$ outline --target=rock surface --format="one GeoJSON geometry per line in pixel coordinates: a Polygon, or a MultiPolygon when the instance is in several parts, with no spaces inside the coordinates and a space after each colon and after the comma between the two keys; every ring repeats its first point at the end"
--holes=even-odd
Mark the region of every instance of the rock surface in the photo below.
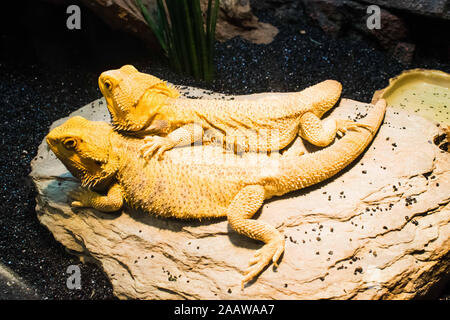
{"type": "MultiPolygon", "coordinates": [[[[156,299],[377,299],[409,299],[426,295],[445,281],[450,269],[450,155],[431,143],[440,130],[435,123],[405,112],[389,109],[386,115],[385,122],[372,145],[357,161],[341,174],[322,184],[266,202],[257,218],[275,225],[286,237],[286,250],[278,269],[269,268],[256,280],[241,291],[239,286],[243,271],[260,243],[239,235],[230,228],[225,220],[198,221],[182,221],[158,218],[125,211],[120,214],[105,214],[90,209],[74,210],[67,205],[67,192],[79,185],[43,142],[32,165],[32,177],[38,191],[36,211],[40,222],[52,232],[56,240],[82,259],[99,264],[111,281],[115,293],[119,298],[156,299]]],[[[78,114],[93,120],[109,120],[105,102],[101,99],[76,111],[71,116],[78,114]]],[[[344,99],[329,117],[356,117],[365,107],[344,99]]],[[[190,96],[204,94],[203,89],[194,94],[191,89],[190,96]]],[[[52,125],[58,125],[67,119],[61,119],[52,125]]]]}
{"type": "MultiPolygon", "coordinates": [[[[157,42],[151,30],[147,25],[139,9],[136,5],[135,0],[82,0],[83,4],[88,7],[108,25],[115,30],[122,30],[134,35],[149,44],[153,45],[157,45],[157,42]]],[[[149,3],[149,0],[143,0],[143,3],[149,3]]]]}
{"type": "Polygon", "coordinates": [[[40,298],[36,292],[36,290],[30,286],[20,277],[17,274],[1,263],[0,264],[0,300],[36,300],[40,298]]]}
{"type": "Polygon", "coordinates": [[[393,9],[402,10],[415,14],[427,16],[431,16],[446,19],[450,19],[450,0],[398,0],[394,1],[390,0],[359,0],[370,4],[376,4],[384,7],[393,9]]]}
{"type": "MultiPolygon", "coordinates": [[[[239,36],[251,42],[259,44],[265,44],[270,43],[278,32],[277,28],[267,23],[259,22],[257,17],[253,14],[250,7],[249,0],[221,0],[216,29],[216,36],[217,40],[224,41],[239,36]]],[[[149,43],[156,43],[152,33],[145,21],[136,4],[135,0],[82,0],[83,3],[91,9],[109,25],[113,28],[123,30],[132,34],[144,40],[149,43]]],[[[156,0],[143,0],[142,2],[150,8],[155,8],[156,0]]],[[[201,0],[202,7],[206,9],[207,1],[201,0]]]]}
{"type": "MultiPolygon", "coordinates": [[[[216,29],[216,38],[220,41],[225,41],[235,37],[239,36],[248,41],[258,44],[267,44],[273,41],[274,37],[278,34],[278,29],[270,24],[261,22],[258,19],[252,12],[249,0],[222,0],[220,3],[220,7],[216,29]]],[[[203,7],[207,7],[208,0],[202,0],[203,7]]]]}
{"type": "Polygon", "coordinates": [[[262,0],[254,3],[254,8],[269,9],[285,23],[299,20],[302,11],[311,19],[312,23],[317,25],[325,32],[335,37],[345,34],[357,38],[364,36],[378,44],[405,65],[412,62],[416,49],[416,44],[420,47],[418,51],[428,48],[436,43],[442,46],[444,57],[446,53],[445,48],[447,44],[442,39],[428,35],[439,34],[441,29],[446,27],[450,18],[450,0],[427,1],[421,0],[414,1],[362,0],[262,0]],[[367,25],[368,18],[373,16],[374,12],[367,12],[368,6],[374,4],[380,7],[380,29],[370,29],[367,25]]]}
{"type": "Polygon", "coordinates": [[[404,41],[408,35],[408,28],[403,19],[383,8],[380,11],[380,15],[381,29],[369,29],[367,26],[367,4],[361,3],[357,1],[347,0],[302,0],[304,4],[305,10],[309,17],[321,27],[327,33],[336,36],[349,30],[354,30],[367,35],[378,42],[384,49],[394,49],[399,41],[404,41]]]}

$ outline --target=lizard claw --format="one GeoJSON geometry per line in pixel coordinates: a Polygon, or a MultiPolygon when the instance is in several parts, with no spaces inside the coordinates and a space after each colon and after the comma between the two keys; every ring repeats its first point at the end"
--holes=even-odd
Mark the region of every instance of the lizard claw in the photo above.
{"type": "Polygon", "coordinates": [[[161,160],[164,152],[174,147],[174,145],[171,139],[164,137],[154,136],[144,138],[145,144],[140,150],[142,157],[148,160],[153,154],[158,160],[161,160]]]}
{"type": "Polygon", "coordinates": [[[75,207],[84,207],[84,206],[81,202],[77,201],[72,201],[70,205],[70,206],[75,207]]]}
{"type": "Polygon", "coordinates": [[[89,206],[90,196],[91,192],[88,190],[83,188],[79,188],[69,192],[68,196],[73,200],[70,205],[73,207],[85,207],[89,206]]]}
{"type": "Polygon", "coordinates": [[[281,256],[284,251],[284,238],[280,237],[266,244],[260,249],[256,252],[253,258],[249,263],[249,267],[244,273],[244,277],[241,282],[241,289],[243,289],[246,282],[250,281],[260,273],[262,272],[264,268],[272,262],[276,267],[278,266],[277,262],[281,256]]]}
{"type": "Polygon", "coordinates": [[[356,130],[359,128],[363,128],[367,129],[373,133],[373,130],[371,126],[364,124],[352,121],[353,120],[344,120],[338,119],[337,121],[336,119],[337,134],[341,137],[349,130],[356,130]]]}

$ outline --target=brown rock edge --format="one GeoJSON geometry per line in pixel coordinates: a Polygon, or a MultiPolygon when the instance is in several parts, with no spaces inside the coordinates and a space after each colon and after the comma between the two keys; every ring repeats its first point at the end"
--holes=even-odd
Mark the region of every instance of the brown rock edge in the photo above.
{"type": "MultiPolygon", "coordinates": [[[[216,29],[216,38],[220,41],[225,41],[237,36],[240,36],[246,40],[258,44],[266,44],[272,42],[278,32],[277,28],[267,23],[260,22],[257,17],[253,14],[248,0],[221,0],[216,29]]],[[[122,30],[126,32],[130,33],[143,40],[150,45],[157,45],[156,39],[137,6],[135,0],[81,0],[88,7],[106,23],[114,29],[122,30]]],[[[156,0],[143,0],[142,2],[147,6],[153,9],[156,5],[156,0]]],[[[206,11],[207,5],[207,1],[201,0],[201,4],[204,11],[206,11]]]]}
{"type": "MultiPolygon", "coordinates": [[[[67,193],[79,184],[49,150],[44,141],[40,146],[37,157],[33,160],[31,176],[38,192],[36,209],[39,219],[68,250],[85,260],[98,264],[110,279],[116,296],[122,299],[408,299],[427,296],[447,281],[450,268],[450,155],[433,144],[433,137],[441,133],[435,123],[417,116],[388,108],[385,120],[373,143],[360,158],[341,174],[321,184],[266,202],[257,218],[275,226],[286,235],[286,249],[278,269],[270,267],[241,292],[240,283],[243,272],[260,243],[239,235],[230,228],[225,220],[195,221],[182,221],[159,218],[125,210],[119,214],[104,214],[91,209],[75,210],[68,206],[67,193]]],[[[368,104],[343,99],[339,107],[335,108],[329,117],[352,118],[364,117],[368,104]]],[[[92,120],[109,120],[104,100],[100,99],[70,115],[81,115],[92,120]]],[[[59,125],[67,119],[61,119],[51,126],[59,125]]]]}

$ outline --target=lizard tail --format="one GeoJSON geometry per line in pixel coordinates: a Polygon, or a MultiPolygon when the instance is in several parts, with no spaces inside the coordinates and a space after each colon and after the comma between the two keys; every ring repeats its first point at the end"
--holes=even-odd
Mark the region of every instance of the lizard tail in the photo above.
{"type": "Polygon", "coordinates": [[[365,149],[370,144],[374,137],[383,120],[386,109],[386,104],[385,100],[380,100],[370,109],[368,115],[360,122],[368,126],[366,127],[358,127],[357,129],[347,132],[344,137],[337,141],[332,145],[319,151],[297,157],[291,157],[282,161],[280,171],[282,175],[281,179],[276,179],[280,185],[275,186],[276,196],[306,187],[323,181],[333,176],[355,160],[365,149]]]}

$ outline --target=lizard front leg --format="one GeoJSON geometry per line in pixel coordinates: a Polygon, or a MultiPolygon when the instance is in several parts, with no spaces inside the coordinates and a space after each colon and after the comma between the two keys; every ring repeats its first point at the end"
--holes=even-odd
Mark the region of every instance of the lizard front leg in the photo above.
{"type": "Polygon", "coordinates": [[[74,190],[69,193],[69,197],[73,199],[71,203],[71,207],[90,207],[98,210],[104,212],[113,212],[119,210],[123,205],[123,199],[122,190],[119,184],[115,183],[108,191],[106,195],[102,195],[96,192],[87,189],[81,188],[74,190]]]}
{"type": "Polygon", "coordinates": [[[349,130],[354,130],[360,127],[371,129],[366,125],[349,120],[333,119],[322,120],[311,112],[307,112],[301,117],[299,135],[309,142],[317,146],[322,147],[327,146],[333,142],[337,134],[342,134],[349,130]]]}
{"type": "Polygon", "coordinates": [[[263,187],[259,185],[252,185],[244,188],[236,195],[226,210],[228,221],[233,229],[239,233],[247,236],[253,239],[262,241],[266,244],[255,253],[254,258],[250,261],[250,265],[246,272],[241,284],[243,289],[245,283],[258,275],[266,266],[272,262],[277,266],[277,262],[284,250],[284,238],[278,230],[270,224],[260,221],[249,219],[259,210],[264,200],[265,191],[263,187]]]}
{"type": "Polygon", "coordinates": [[[165,137],[155,136],[149,136],[144,139],[145,145],[140,149],[141,153],[144,158],[149,159],[153,155],[159,159],[161,159],[164,152],[178,146],[185,146],[195,142],[201,139],[203,135],[203,129],[200,125],[193,123],[183,126],[173,131],[165,137]]]}

